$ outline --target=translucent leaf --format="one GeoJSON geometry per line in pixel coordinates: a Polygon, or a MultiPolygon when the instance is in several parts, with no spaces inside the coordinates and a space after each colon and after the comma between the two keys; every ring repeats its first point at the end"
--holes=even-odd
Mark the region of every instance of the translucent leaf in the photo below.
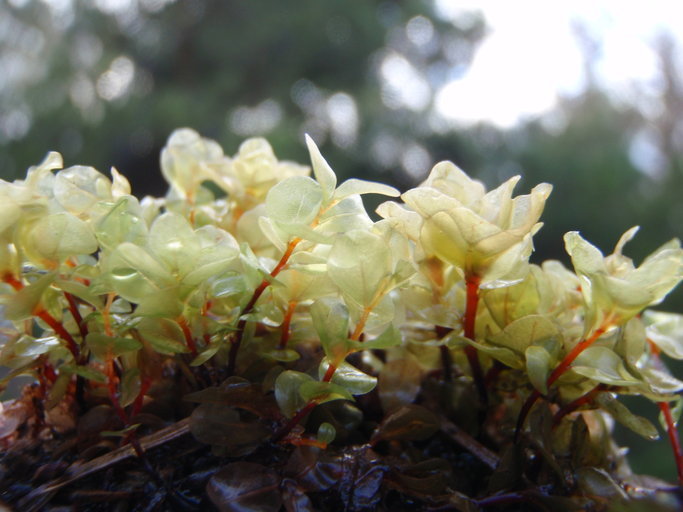
{"type": "Polygon", "coordinates": [[[383,238],[366,231],[355,230],[339,237],[331,249],[328,264],[328,273],[330,277],[343,293],[349,296],[358,304],[364,307],[369,306],[376,298],[376,294],[382,280],[388,277],[392,270],[391,254],[383,238]],[[360,259],[359,254],[363,255],[360,259]]]}
{"type": "Polygon", "coordinates": [[[524,353],[529,346],[533,345],[540,345],[552,342],[560,337],[558,329],[552,321],[546,317],[539,315],[529,315],[514,321],[505,327],[503,331],[490,338],[491,343],[509,348],[519,353],[524,353]]]}
{"type": "Polygon", "coordinates": [[[275,221],[269,217],[265,216],[260,216],[258,219],[258,225],[261,231],[266,237],[280,252],[284,253],[287,248],[287,241],[288,237],[286,232],[279,228],[275,221]]]}
{"type": "Polygon", "coordinates": [[[58,279],[55,284],[58,288],[79,298],[92,305],[97,309],[102,309],[104,305],[102,298],[91,290],[91,287],[85,285],[80,282],[73,280],[58,279]]]}
{"type": "Polygon", "coordinates": [[[2,197],[0,201],[0,235],[11,226],[13,226],[21,216],[21,209],[17,202],[10,197],[2,197]]]}
{"type": "Polygon", "coordinates": [[[351,342],[351,346],[358,350],[363,350],[386,349],[400,345],[402,341],[401,333],[399,329],[392,324],[384,331],[379,335],[374,338],[361,342],[351,342]]]}
{"type": "Polygon", "coordinates": [[[565,247],[572,260],[574,267],[578,273],[587,274],[602,273],[606,273],[606,269],[602,252],[594,246],[582,238],[579,233],[575,231],[571,231],[564,235],[565,247]]]}
{"type": "Polygon", "coordinates": [[[622,360],[615,352],[606,347],[600,346],[591,346],[584,350],[576,359],[572,368],[574,372],[599,382],[612,385],[631,386],[639,383],[626,369],[622,360]]]}
{"type": "Polygon", "coordinates": [[[305,406],[307,401],[300,395],[300,389],[303,384],[309,382],[313,382],[313,378],[309,375],[296,371],[288,370],[281,373],[277,378],[275,382],[275,397],[279,407],[282,412],[286,417],[291,418],[300,409],[305,406]]]}
{"type": "Polygon", "coordinates": [[[100,245],[104,248],[112,250],[120,244],[124,242],[130,242],[137,245],[143,245],[146,240],[148,231],[147,226],[144,220],[141,216],[141,210],[136,198],[129,196],[125,196],[118,200],[111,210],[98,221],[95,228],[95,234],[100,245]]]}
{"type": "Polygon", "coordinates": [[[56,200],[68,211],[74,215],[91,214],[95,206],[101,201],[111,200],[111,183],[109,179],[92,167],[82,166],[74,166],[58,172],[55,177],[54,186],[54,195],[56,200]]]}
{"type": "Polygon", "coordinates": [[[95,237],[89,226],[82,220],[69,213],[63,212],[41,217],[31,228],[26,243],[30,245],[26,248],[41,258],[54,262],[61,262],[74,255],[90,254],[96,251],[98,247],[95,237]]]}
{"type": "Polygon", "coordinates": [[[199,241],[188,221],[183,216],[172,213],[165,213],[156,219],[150,228],[149,243],[150,249],[159,260],[173,273],[180,276],[184,276],[196,268],[198,252],[200,248],[199,241]]]}
{"type": "Polygon", "coordinates": [[[326,422],[322,422],[318,428],[317,436],[317,440],[322,443],[329,444],[335,440],[336,434],[336,430],[332,424],[326,422]]]}
{"type": "Polygon", "coordinates": [[[4,316],[7,320],[18,321],[32,317],[36,309],[39,305],[43,295],[55,279],[55,274],[50,273],[41,277],[37,280],[12,295],[12,299],[5,305],[4,316]]]}
{"type": "Polygon", "coordinates": [[[177,283],[166,267],[149,254],[146,250],[141,247],[128,242],[125,242],[117,247],[116,251],[113,254],[120,260],[112,262],[114,266],[115,278],[119,275],[128,279],[130,272],[126,272],[126,269],[131,269],[140,273],[142,277],[151,281],[159,288],[177,283]]]}
{"type": "Polygon", "coordinates": [[[106,376],[102,372],[91,367],[78,365],[68,364],[70,365],[60,365],[60,373],[70,374],[74,374],[89,380],[102,383],[106,382],[106,376]]]}
{"type": "Polygon", "coordinates": [[[639,369],[647,385],[648,392],[660,395],[652,399],[659,401],[666,399],[662,397],[670,398],[674,394],[680,393],[683,389],[683,382],[664,371],[647,367],[639,369]]]}
{"type": "Polygon", "coordinates": [[[322,196],[322,200],[325,204],[329,203],[334,193],[337,181],[336,175],[327,162],[323,157],[313,139],[306,133],[306,142],[310,155],[313,171],[315,178],[321,187],[322,196]]]}
{"type": "Polygon", "coordinates": [[[105,359],[109,356],[118,356],[128,352],[132,352],[142,348],[142,344],[137,340],[132,338],[116,337],[110,337],[102,333],[90,332],[86,337],[86,344],[94,355],[101,360],[105,359]]]}
{"type": "Polygon", "coordinates": [[[323,298],[318,300],[311,306],[310,311],[314,326],[320,339],[322,347],[327,357],[331,358],[333,361],[346,356],[348,351],[348,345],[347,340],[349,333],[349,312],[345,304],[337,298],[323,298]]]}
{"type": "Polygon", "coordinates": [[[121,378],[120,385],[120,402],[122,407],[126,407],[135,401],[140,391],[140,370],[137,368],[130,368],[125,370],[121,378]]]}
{"type": "Polygon", "coordinates": [[[158,316],[175,318],[181,315],[183,311],[183,304],[179,299],[177,286],[156,291],[146,295],[139,301],[139,305],[135,312],[135,316],[160,317],[158,316]]]}
{"type": "Polygon", "coordinates": [[[373,223],[366,211],[360,196],[349,196],[332,205],[330,208],[320,215],[319,223],[316,231],[324,233],[328,235],[344,233],[356,229],[367,230],[371,227],[373,223]]]}
{"type": "Polygon", "coordinates": [[[521,355],[517,352],[505,347],[497,346],[475,342],[467,338],[460,336],[456,336],[450,335],[448,341],[447,346],[452,349],[460,349],[464,345],[468,344],[475,347],[478,350],[488,355],[512,368],[519,369],[524,368],[524,361],[521,355]]]}
{"type": "MultiPolygon", "coordinates": [[[[369,375],[359,370],[347,362],[343,361],[337,367],[331,381],[335,384],[337,384],[345,389],[353,395],[360,395],[368,393],[374,389],[377,383],[377,378],[369,375]]],[[[326,373],[330,364],[327,358],[323,358],[320,364],[318,373],[321,380],[326,373]]]]}
{"type": "Polygon", "coordinates": [[[440,423],[438,418],[434,413],[422,406],[413,404],[401,406],[402,407],[387,415],[378,427],[372,438],[373,442],[384,440],[390,441],[395,440],[403,440],[407,441],[427,439],[436,433],[440,428],[440,423]]]}
{"type": "Polygon", "coordinates": [[[322,404],[330,401],[339,400],[348,400],[353,401],[353,397],[348,390],[341,386],[331,382],[321,382],[312,380],[303,383],[299,389],[300,396],[306,403],[311,402],[318,404],[322,404]]]}
{"type": "Polygon", "coordinates": [[[396,188],[380,183],[351,178],[345,181],[334,191],[334,199],[338,200],[351,195],[376,194],[393,197],[397,197],[401,194],[396,188]]]}
{"type": "Polygon", "coordinates": [[[278,512],[282,505],[282,497],[280,493],[280,484],[281,478],[275,469],[270,468],[250,462],[241,461],[231,463],[214,474],[210,479],[206,488],[206,492],[214,506],[221,512],[278,512]]]}
{"type": "Polygon", "coordinates": [[[528,377],[532,385],[544,395],[548,393],[547,384],[547,380],[550,374],[552,361],[550,354],[542,347],[538,346],[529,346],[525,352],[526,366],[528,377]]]}
{"type": "Polygon", "coordinates": [[[144,340],[148,341],[154,350],[163,354],[173,355],[177,353],[184,353],[189,351],[185,344],[185,338],[183,332],[176,322],[165,318],[152,318],[144,317],[139,321],[136,328],[144,340]]]}
{"type": "Polygon", "coordinates": [[[280,224],[299,225],[309,226],[318,215],[323,198],[320,184],[310,178],[302,176],[293,176],[279,183],[270,189],[266,198],[266,210],[269,217],[280,224]]]}
{"type": "Polygon", "coordinates": [[[617,400],[613,393],[604,393],[600,393],[595,397],[595,401],[601,408],[610,413],[613,418],[621,424],[648,440],[655,440],[660,437],[656,428],[650,421],[643,417],[635,415],[623,404],[617,400]]]}
{"type": "Polygon", "coordinates": [[[643,313],[643,320],[646,325],[647,334],[650,340],[669,356],[675,359],[683,359],[683,315],[675,313],[671,313],[648,310],[643,313]]]}

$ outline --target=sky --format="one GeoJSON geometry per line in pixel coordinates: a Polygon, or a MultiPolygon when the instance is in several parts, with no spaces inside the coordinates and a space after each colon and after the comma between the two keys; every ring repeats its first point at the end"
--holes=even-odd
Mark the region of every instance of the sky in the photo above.
{"type": "Polygon", "coordinates": [[[632,101],[634,87],[655,100],[646,103],[656,109],[656,100],[659,90],[658,67],[653,45],[659,32],[667,31],[679,40],[683,35],[683,3],[678,1],[651,0],[646,3],[611,0],[584,1],[502,0],[435,0],[441,15],[455,23],[465,23],[472,12],[480,11],[484,15],[488,28],[487,35],[476,54],[471,66],[463,76],[446,84],[437,92],[436,107],[441,115],[459,124],[469,124],[487,120],[501,127],[509,127],[526,118],[537,116],[553,108],[559,95],[570,96],[580,93],[586,85],[586,75],[579,28],[597,44],[598,55],[594,71],[596,80],[622,102],[632,101]]]}

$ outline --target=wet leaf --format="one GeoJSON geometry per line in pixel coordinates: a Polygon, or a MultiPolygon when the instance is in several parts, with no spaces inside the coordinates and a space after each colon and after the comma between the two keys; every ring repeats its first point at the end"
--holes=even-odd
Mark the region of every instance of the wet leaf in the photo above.
{"type": "Polygon", "coordinates": [[[526,349],[525,353],[527,374],[530,381],[533,386],[544,395],[548,393],[547,384],[547,379],[551,370],[550,366],[552,362],[551,356],[543,347],[537,346],[531,346],[526,349]]]}
{"type": "Polygon", "coordinates": [[[38,306],[44,293],[55,279],[55,273],[49,273],[39,278],[39,279],[20,290],[12,296],[12,300],[5,305],[3,314],[6,319],[16,321],[23,320],[32,317],[34,312],[38,306]]]}
{"type": "Polygon", "coordinates": [[[420,499],[435,499],[442,496],[448,492],[448,487],[453,477],[451,468],[448,462],[442,459],[431,458],[414,464],[399,466],[392,468],[388,476],[390,485],[398,491],[420,499]]]}
{"type": "Polygon", "coordinates": [[[322,422],[319,427],[317,434],[317,440],[322,443],[329,444],[333,442],[335,438],[336,434],[336,430],[332,424],[326,422],[322,422]]]}
{"type": "Polygon", "coordinates": [[[381,424],[378,426],[372,439],[373,443],[383,440],[391,441],[392,440],[422,440],[427,439],[433,435],[439,430],[440,426],[439,420],[434,413],[424,407],[414,404],[410,404],[401,407],[385,417],[381,424]]]}
{"type": "Polygon", "coordinates": [[[288,370],[279,374],[275,382],[275,398],[280,409],[286,417],[291,418],[300,409],[306,405],[307,400],[303,398],[299,391],[302,385],[309,382],[313,382],[313,378],[305,373],[288,370]]]}
{"type": "MultiPolygon", "coordinates": [[[[350,393],[354,395],[360,395],[368,393],[374,389],[377,383],[377,378],[369,375],[359,370],[347,362],[344,361],[338,365],[331,382],[344,388],[350,393]]],[[[324,357],[319,367],[319,378],[322,379],[329,367],[329,361],[324,357]]]]}
{"type": "Polygon", "coordinates": [[[331,401],[338,400],[354,400],[352,394],[345,388],[331,382],[322,382],[311,380],[302,384],[299,389],[299,393],[304,402],[315,402],[321,404],[331,401]]]}
{"type": "Polygon", "coordinates": [[[283,479],[281,486],[283,503],[286,512],[315,512],[314,507],[309,497],[305,493],[303,489],[292,479],[283,479]]]}
{"type": "Polygon", "coordinates": [[[334,191],[334,198],[338,200],[354,194],[362,195],[365,194],[377,194],[392,197],[398,197],[401,193],[393,187],[384,184],[357,179],[352,178],[345,181],[334,191]]]}
{"type": "Polygon", "coordinates": [[[203,443],[224,448],[223,453],[235,457],[246,455],[252,452],[271,435],[270,429],[258,421],[243,421],[236,410],[226,406],[215,404],[202,404],[193,411],[190,420],[190,429],[195,438],[203,443]]]}
{"type": "Polygon", "coordinates": [[[317,332],[324,351],[327,357],[333,359],[342,358],[347,354],[348,350],[349,311],[345,304],[338,298],[323,298],[314,302],[310,310],[314,326],[317,332]]]}
{"type": "Polygon", "coordinates": [[[63,365],[60,367],[60,371],[69,374],[74,374],[89,380],[102,383],[106,382],[106,377],[102,372],[91,367],[72,364],[68,365],[63,365]]]}
{"type": "Polygon", "coordinates": [[[103,360],[109,355],[115,357],[128,352],[133,352],[143,347],[139,341],[132,338],[116,337],[110,337],[104,334],[95,332],[90,332],[86,337],[86,344],[96,358],[103,360]]]}
{"type": "Polygon", "coordinates": [[[293,176],[282,181],[269,190],[266,200],[266,210],[268,215],[278,226],[297,225],[307,226],[315,219],[319,212],[323,199],[323,193],[321,185],[309,177],[301,176],[293,176]]]}
{"type": "Polygon", "coordinates": [[[253,384],[245,380],[240,381],[236,378],[231,378],[219,387],[211,387],[186,395],[183,400],[205,404],[215,404],[230,407],[234,407],[252,412],[258,416],[263,418],[276,419],[279,415],[279,409],[272,394],[264,394],[262,388],[259,384],[253,384]]]}
{"type": "Polygon", "coordinates": [[[306,492],[318,492],[327,490],[337,484],[343,472],[342,458],[329,452],[320,450],[319,448],[307,446],[302,446],[295,449],[292,453],[285,467],[284,473],[295,480],[302,488],[306,492]]]}
{"type": "Polygon", "coordinates": [[[213,504],[222,512],[277,512],[282,505],[282,497],[279,490],[280,482],[280,477],[275,470],[261,465],[249,462],[235,462],[228,465],[212,476],[207,486],[207,493],[213,504]]]}
{"type": "Polygon", "coordinates": [[[179,325],[174,321],[164,318],[156,318],[146,317],[141,319],[137,325],[137,329],[141,336],[159,353],[173,355],[177,353],[184,353],[189,351],[186,345],[185,337],[179,325]]]}
{"type": "Polygon", "coordinates": [[[650,421],[643,417],[634,414],[611,393],[599,393],[595,398],[595,402],[603,409],[611,414],[614,419],[626,427],[640,435],[646,439],[651,440],[659,439],[659,434],[656,428],[650,421]]]}
{"type": "Polygon", "coordinates": [[[576,472],[576,476],[578,484],[581,490],[588,495],[606,500],[618,498],[628,498],[624,491],[604,469],[593,467],[581,467],[576,472]]]}
{"type": "Polygon", "coordinates": [[[91,229],[84,221],[69,213],[61,212],[43,217],[33,225],[26,242],[33,252],[39,257],[54,262],[61,262],[70,256],[86,254],[90,254],[96,251],[98,247],[95,237],[91,229]]]}

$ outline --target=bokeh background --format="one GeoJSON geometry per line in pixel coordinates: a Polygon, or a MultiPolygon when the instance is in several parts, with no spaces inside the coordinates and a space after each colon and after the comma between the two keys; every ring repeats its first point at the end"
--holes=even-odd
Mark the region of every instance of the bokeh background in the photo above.
{"type": "MultiPolygon", "coordinates": [[[[338,175],[385,181],[404,190],[424,180],[434,162],[447,158],[492,187],[514,174],[522,174],[521,192],[544,180],[556,185],[544,215],[545,226],[536,238],[536,261],[553,257],[565,261],[562,233],[575,229],[608,253],[623,231],[638,223],[643,229],[626,250],[637,261],[673,236],[683,237],[683,8],[676,2],[587,2],[414,0],[410,2],[359,0],[175,0],[0,0],[0,179],[19,178],[50,149],[62,152],[66,165],[87,164],[107,172],[112,165],[129,177],[136,195],[165,193],[157,157],[171,130],[186,125],[219,142],[233,155],[242,139],[259,134],[268,138],[280,158],[306,162],[303,133],[311,134],[338,175]]],[[[672,479],[675,471],[667,442],[641,443],[634,436],[620,431],[619,441],[631,445],[634,469],[672,479]]],[[[683,289],[674,292],[661,308],[683,311],[683,289]]],[[[643,406],[641,413],[656,419],[654,407],[643,406]]]]}

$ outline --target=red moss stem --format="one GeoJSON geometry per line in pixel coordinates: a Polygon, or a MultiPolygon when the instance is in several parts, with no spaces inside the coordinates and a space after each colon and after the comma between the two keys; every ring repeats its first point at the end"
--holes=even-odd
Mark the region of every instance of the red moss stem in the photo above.
{"type": "MultiPolygon", "coordinates": [[[[228,375],[233,375],[236,365],[237,356],[242,340],[247,321],[242,319],[238,322],[237,331],[232,341],[228,360],[227,371],[228,375]]],[[[297,237],[290,241],[285,252],[275,267],[270,273],[270,278],[275,278],[285,267],[297,245],[303,240],[297,237]]],[[[240,316],[250,313],[258,300],[266,289],[270,284],[269,279],[264,279],[255,290],[250,300],[242,311],[240,316]]]]}
{"type": "MultiPolygon", "coordinates": [[[[463,322],[464,336],[470,340],[475,341],[475,328],[476,318],[479,301],[479,287],[482,279],[476,275],[467,275],[465,279],[466,285],[466,308],[463,322]]],[[[464,351],[469,363],[473,378],[482,404],[486,405],[488,399],[483,372],[481,366],[476,348],[469,345],[465,347],[464,351]]]]}
{"type": "Polygon", "coordinates": [[[279,345],[279,349],[285,349],[288,343],[290,335],[290,328],[292,317],[298,303],[295,301],[290,301],[286,312],[284,318],[281,328],[281,335],[279,345]]]}
{"type": "Polygon", "coordinates": [[[565,416],[575,411],[582,406],[591,403],[599,393],[606,391],[609,387],[603,383],[598,385],[583,395],[570,402],[559,409],[553,418],[553,428],[557,426],[565,416]]]}
{"type": "MultiPolygon", "coordinates": [[[[611,324],[608,320],[602,326],[595,330],[591,336],[581,341],[570,351],[553,371],[547,379],[547,386],[549,387],[557,381],[561,375],[567,371],[578,356],[608,330],[611,324]]],[[[538,390],[534,390],[529,396],[520,411],[516,426],[515,437],[516,441],[523,427],[526,417],[537,400],[542,396],[538,390]]]]}
{"type": "Polygon", "coordinates": [[[44,321],[55,333],[67,343],[67,347],[71,353],[75,361],[78,363],[80,359],[80,352],[79,348],[71,334],[67,331],[61,322],[57,320],[46,310],[39,306],[37,310],[33,312],[37,317],[44,321]]]}
{"type": "Polygon", "coordinates": [[[189,326],[187,321],[184,316],[180,315],[176,320],[176,322],[180,327],[182,331],[188,348],[193,356],[197,356],[197,351],[196,344],[189,326]]]}
{"type": "Polygon", "coordinates": [[[659,402],[658,405],[666,421],[669,440],[673,451],[677,469],[679,485],[683,487],[683,455],[675,422],[672,415],[670,406],[668,402],[659,402]]]}
{"type": "Polygon", "coordinates": [[[64,296],[67,301],[69,310],[75,321],[79,329],[80,335],[84,341],[88,333],[87,324],[84,322],[79,310],[77,302],[74,296],[67,292],[63,292],[64,296]]]}

